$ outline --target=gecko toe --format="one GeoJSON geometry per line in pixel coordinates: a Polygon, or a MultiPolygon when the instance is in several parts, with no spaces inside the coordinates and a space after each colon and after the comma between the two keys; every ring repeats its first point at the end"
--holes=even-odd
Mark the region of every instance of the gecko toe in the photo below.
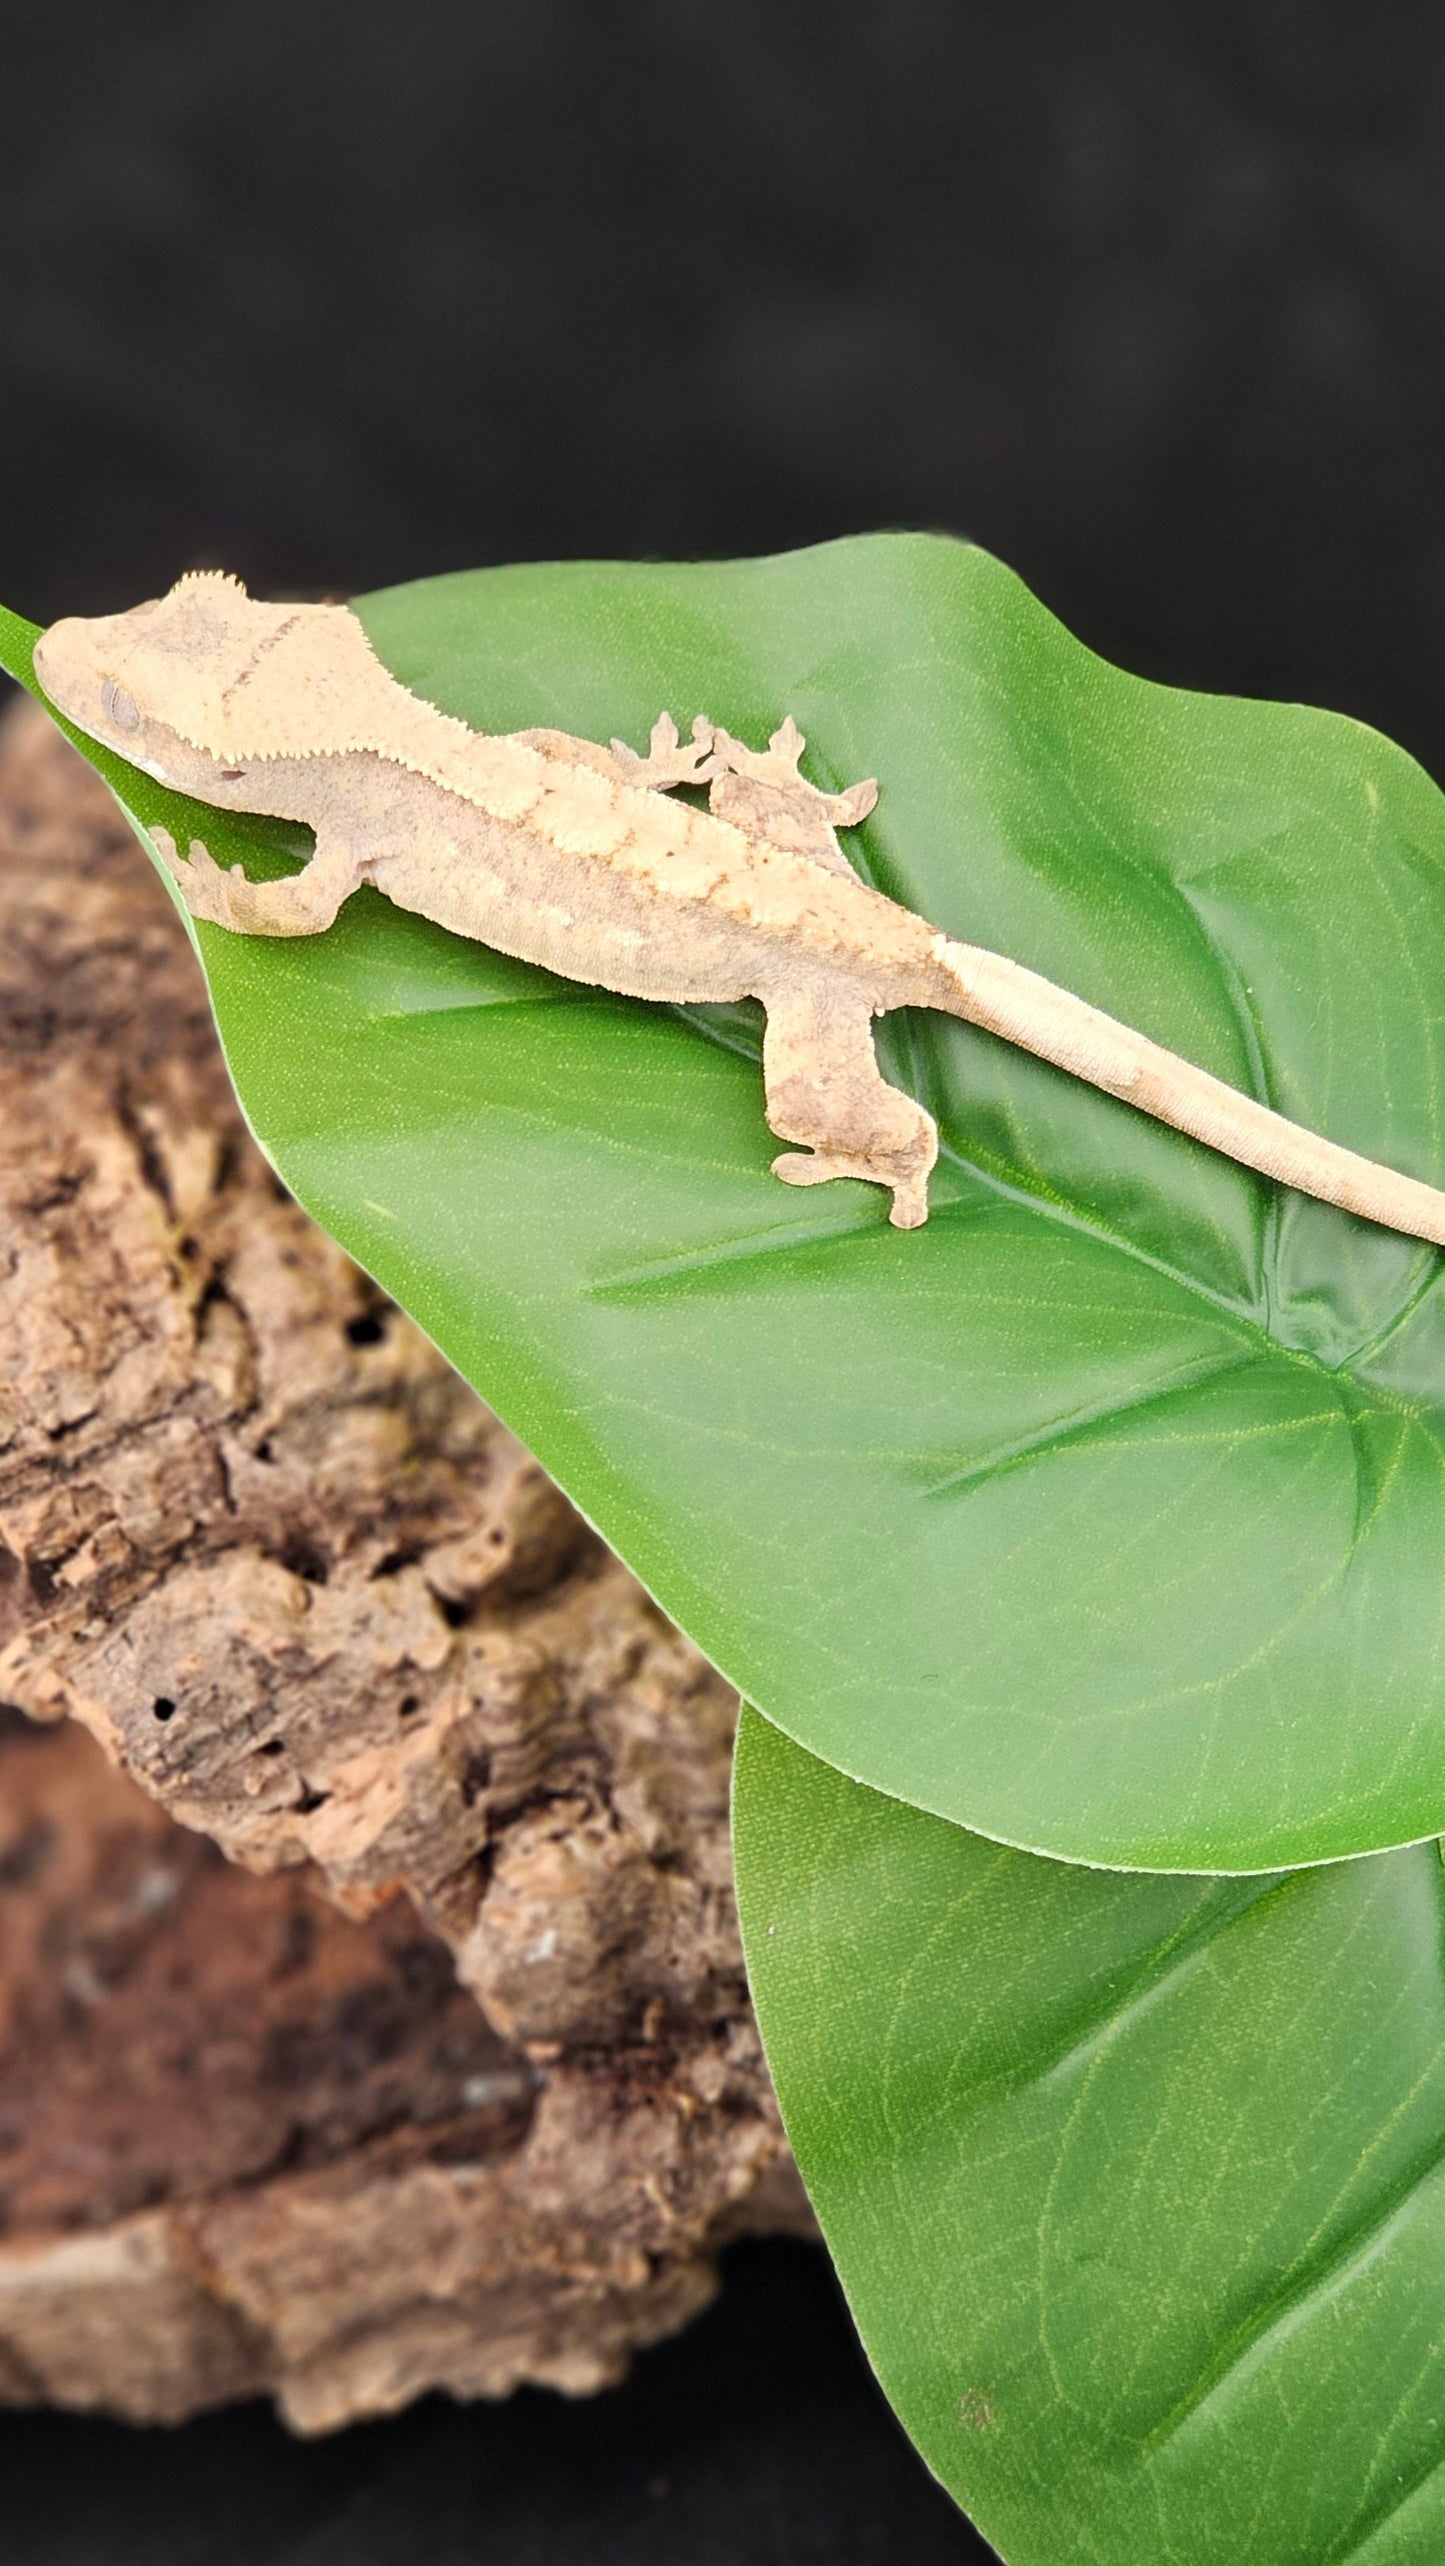
{"type": "Polygon", "coordinates": [[[891,1187],[893,1199],[889,1213],[890,1225],[904,1230],[924,1226],[929,1216],[926,1173],[921,1177],[911,1174],[901,1181],[884,1167],[869,1161],[830,1151],[783,1152],[771,1161],[771,1172],[783,1182],[804,1188],[844,1178],[891,1187]]]}
{"type": "Polygon", "coordinates": [[[771,1161],[771,1173],[785,1183],[796,1186],[809,1186],[824,1182],[847,1171],[826,1164],[812,1152],[783,1152],[771,1161]]]}
{"type": "Polygon", "coordinates": [[[903,1230],[916,1229],[926,1224],[929,1214],[926,1189],[921,1192],[911,1188],[901,1187],[896,1189],[889,1215],[889,1224],[903,1230]]]}

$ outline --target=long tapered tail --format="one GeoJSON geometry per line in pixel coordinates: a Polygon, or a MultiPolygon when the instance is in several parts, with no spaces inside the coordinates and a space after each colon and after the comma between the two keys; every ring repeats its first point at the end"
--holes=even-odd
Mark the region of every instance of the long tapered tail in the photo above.
{"type": "Polygon", "coordinates": [[[979,1025],[1205,1143],[1259,1173],[1382,1225],[1445,1247],[1445,1193],[1310,1132],[1023,966],[985,949],[938,937],[932,949],[939,984],[927,1002],[979,1025]]]}

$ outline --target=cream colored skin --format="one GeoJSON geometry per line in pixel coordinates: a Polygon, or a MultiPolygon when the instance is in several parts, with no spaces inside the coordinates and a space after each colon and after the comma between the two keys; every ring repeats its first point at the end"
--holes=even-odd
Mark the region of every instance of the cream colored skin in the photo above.
{"type": "Polygon", "coordinates": [[[316,850],[302,874],[265,885],[219,869],[198,840],[184,858],[162,831],[152,833],[193,915],[241,933],[289,936],[322,932],[361,883],[461,934],[570,978],[655,1001],[761,1001],[767,1121],[793,1147],[772,1164],[793,1185],[855,1176],[890,1188],[895,1226],[921,1226],[939,1141],[932,1116],[881,1078],[873,1049],[873,1018],[903,1004],[941,1009],[989,1029],[1269,1176],[1387,1226],[1445,1245],[1445,1195],[1308,1132],[1026,969],[978,947],[956,943],[856,878],[836,835],[874,807],[872,781],[829,795],[799,773],[804,743],[790,719],[755,753],[700,716],[686,745],[664,715],[644,757],[547,730],[480,735],[411,694],[381,667],[358,620],[344,606],[267,606],[220,574],[198,574],[124,615],[57,623],[36,647],[39,682],[70,721],[165,783],[211,804],[311,825],[316,850]],[[677,785],[709,785],[709,811],[667,798],[677,785]]]}

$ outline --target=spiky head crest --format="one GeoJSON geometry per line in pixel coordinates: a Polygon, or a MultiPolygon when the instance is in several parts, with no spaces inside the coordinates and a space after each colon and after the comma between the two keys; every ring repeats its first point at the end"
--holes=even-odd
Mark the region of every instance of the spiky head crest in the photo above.
{"type": "Polygon", "coordinates": [[[160,725],[209,757],[225,762],[318,754],[370,738],[385,720],[386,679],[359,622],[344,607],[255,601],[235,576],[213,570],[184,574],[165,595],[114,617],[68,620],[45,635],[36,667],[56,703],[92,733],[120,747],[160,725]]]}
{"type": "Polygon", "coordinates": [[[174,596],[180,589],[207,584],[218,585],[235,591],[243,598],[248,598],[248,592],[243,581],[235,574],[213,569],[199,569],[183,573],[168,593],[174,596]]]}

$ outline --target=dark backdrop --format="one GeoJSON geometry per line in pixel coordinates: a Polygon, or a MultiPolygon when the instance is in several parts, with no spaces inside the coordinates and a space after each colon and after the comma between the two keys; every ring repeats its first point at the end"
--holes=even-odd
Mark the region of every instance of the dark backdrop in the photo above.
{"type": "MultiPolygon", "coordinates": [[[[811,0],[49,0],[0,16],[0,596],[36,617],[129,604],[192,564],[223,563],[266,592],[344,591],[471,563],[556,553],[737,553],[893,523],[966,532],[1002,552],[1090,643],[1147,674],[1333,703],[1390,728],[1445,777],[1445,11],[1421,0],[811,0]]],[[[688,2343],[651,2355],[636,2389],[584,2416],[536,2399],[499,2416],[421,2417],[295,2456],[254,2417],[147,2440],[59,2421],[0,2434],[7,2561],[25,2566],[181,2566],[222,2557],[226,2480],[247,2486],[250,2566],[646,2566],[870,2566],[971,2553],[870,2399],[822,2278],[781,2249],[746,2256],[728,2308],[688,2343]],[[81,2498],[87,2469],[112,2489],[102,2514],[81,2498]]]]}
{"type": "Polygon", "coordinates": [[[132,602],[188,564],[220,561],[265,588],[342,590],[489,560],[550,554],[739,552],[894,522],[967,532],[1002,552],[1087,639],[1140,669],[1218,686],[1310,695],[1388,722],[1445,771],[1445,23],[1435,0],[852,0],[53,0],[0,14],[0,596],[36,615],[132,602]]]}

